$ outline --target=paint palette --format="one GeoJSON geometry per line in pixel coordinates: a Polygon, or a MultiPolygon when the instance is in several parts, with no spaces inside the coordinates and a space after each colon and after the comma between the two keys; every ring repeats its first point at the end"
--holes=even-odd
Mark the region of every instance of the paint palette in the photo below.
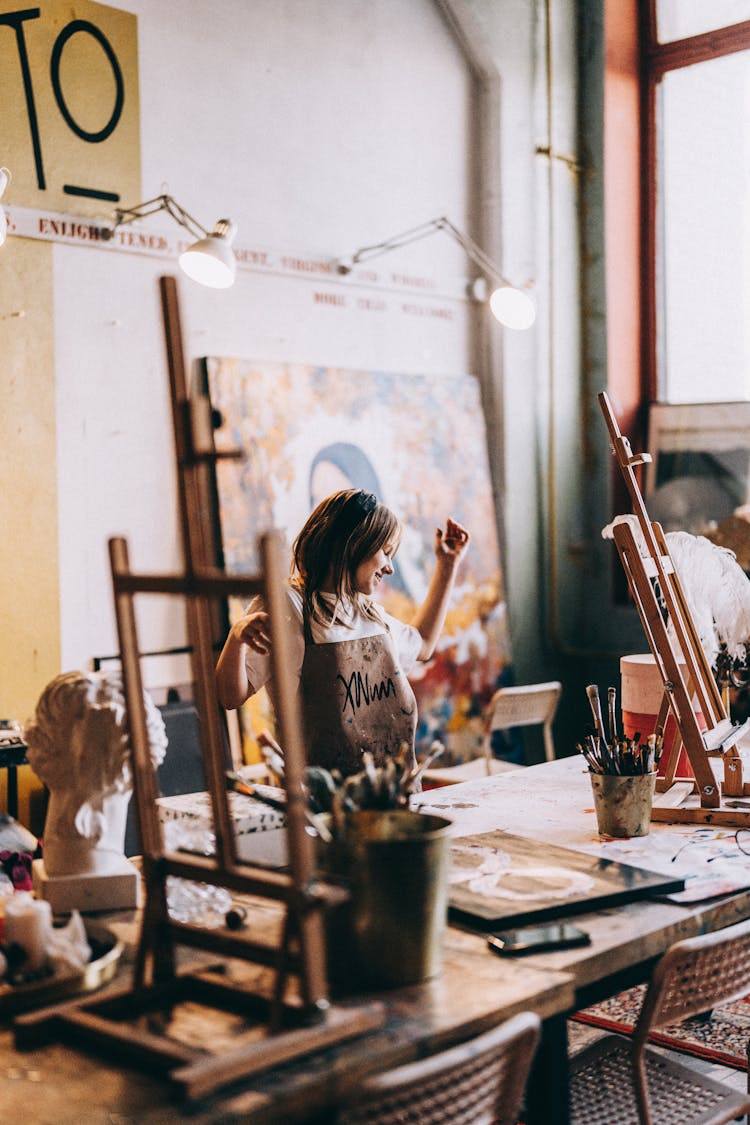
{"type": "Polygon", "coordinates": [[[452,842],[449,878],[449,907],[453,921],[483,929],[512,924],[519,925],[599,910],[647,897],[661,896],[684,889],[684,878],[663,875],[603,858],[498,831],[458,838],[452,842]]]}

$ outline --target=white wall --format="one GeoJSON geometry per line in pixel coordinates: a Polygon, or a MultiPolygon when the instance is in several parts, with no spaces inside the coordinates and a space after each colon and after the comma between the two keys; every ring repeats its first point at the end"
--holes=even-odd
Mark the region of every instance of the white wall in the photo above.
{"type": "MultiPolygon", "coordinates": [[[[466,229],[470,189],[467,176],[471,123],[471,83],[462,57],[432,0],[149,0],[121,0],[118,6],[138,16],[143,200],[166,189],[206,226],[227,215],[239,225],[237,244],[334,259],[444,213],[466,229]]],[[[159,259],[57,244],[54,248],[55,357],[58,415],[62,668],[86,667],[93,656],[117,651],[106,552],[107,536],[125,533],[136,570],[180,567],[168,385],[157,278],[178,268],[159,259]]],[[[458,248],[442,233],[373,264],[386,310],[361,310],[353,283],[241,270],[232,290],[210,293],[184,278],[179,284],[188,359],[211,354],[440,375],[468,370],[469,314],[458,283],[467,266],[458,248]],[[404,314],[403,297],[390,283],[400,268],[436,279],[436,300],[452,311],[448,320],[404,314]],[[322,289],[346,296],[344,308],[315,304],[312,295],[322,289]]],[[[142,648],[164,648],[183,642],[182,630],[173,607],[152,613],[142,627],[142,648]]],[[[171,221],[159,215],[143,222],[150,232],[171,221]]]]}

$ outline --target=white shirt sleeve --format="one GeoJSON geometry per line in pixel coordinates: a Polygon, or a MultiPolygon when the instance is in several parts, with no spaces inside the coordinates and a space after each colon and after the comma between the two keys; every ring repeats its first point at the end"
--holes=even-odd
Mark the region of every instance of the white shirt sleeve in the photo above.
{"type": "MultiPolygon", "coordinates": [[[[298,679],[300,675],[305,651],[305,645],[301,597],[289,587],[286,591],[288,597],[289,613],[287,620],[290,626],[292,651],[290,672],[298,679]]],[[[269,681],[271,674],[271,662],[270,655],[263,655],[245,645],[245,664],[248,681],[252,688],[252,694],[256,693],[269,681]]],[[[262,611],[264,607],[261,597],[257,596],[250,601],[246,612],[255,612],[262,611]]]]}
{"type": "Polygon", "coordinates": [[[422,643],[422,638],[415,626],[405,623],[387,614],[385,615],[403,672],[408,675],[417,662],[422,643]]]}

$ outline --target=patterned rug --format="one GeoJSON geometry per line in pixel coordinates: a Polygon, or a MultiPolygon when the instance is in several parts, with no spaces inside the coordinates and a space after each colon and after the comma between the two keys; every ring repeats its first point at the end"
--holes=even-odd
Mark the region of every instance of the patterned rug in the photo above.
{"type": "MultiPolygon", "coordinates": [[[[651,1033],[650,1042],[740,1070],[746,1070],[748,1065],[747,1054],[750,1037],[750,998],[724,1004],[716,1008],[706,1017],[694,1017],[678,1025],[664,1027],[651,1033]]],[[[641,985],[577,1013],[572,1018],[581,1023],[627,1035],[631,1034],[639,1013],[646,985],[641,985]]]]}

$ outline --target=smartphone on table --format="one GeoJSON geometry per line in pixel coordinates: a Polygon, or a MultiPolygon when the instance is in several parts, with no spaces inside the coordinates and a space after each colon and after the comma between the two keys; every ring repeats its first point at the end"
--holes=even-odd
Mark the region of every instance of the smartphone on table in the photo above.
{"type": "Polygon", "coordinates": [[[590,935],[572,924],[555,922],[501,931],[492,934],[487,938],[489,949],[502,956],[512,956],[572,948],[590,944],[590,935]]]}

